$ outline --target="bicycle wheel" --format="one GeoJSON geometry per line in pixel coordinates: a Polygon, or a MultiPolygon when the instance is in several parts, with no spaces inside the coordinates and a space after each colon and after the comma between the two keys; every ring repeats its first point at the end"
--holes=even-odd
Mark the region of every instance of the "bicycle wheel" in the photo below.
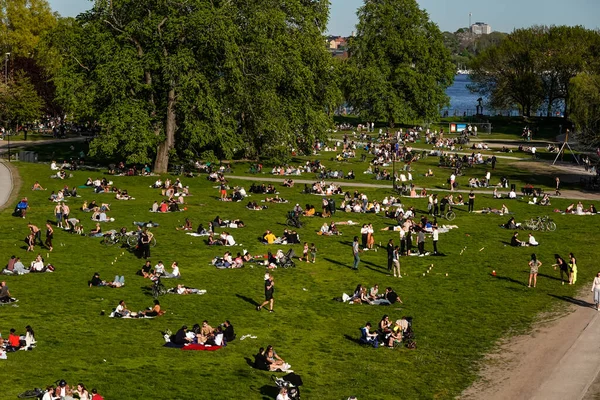
{"type": "Polygon", "coordinates": [[[451,221],[455,219],[456,215],[453,211],[448,211],[446,214],[446,219],[449,221],[451,221]]]}
{"type": "Polygon", "coordinates": [[[286,221],[286,225],[291,227],[295,227],[295,221],[290,218],[289,217],[286,221]]]}
{"type": "Polygon", "coordinates": [[[150,242],[150,246],[153,247],[155,247],[157,244],[156,238],[153,236],[150,242]]]}
{"type": "Polygon", "coordinates": [[[547,230],[551,231],[555,231],[556,229],[556,224],[552,221],[548,221],[546,224],[547,230]]]}
{"type": "Polygon", "coordinates": [[[119,241],[115,238],[110,236],[106,236],[102,239],[101,243],[106,246],[111,246],[117,243],[119,241]]]}
{"type": "Polygon", "coordinates": [[[18,398],[38,398],[45,393],[40,389],[35,389],[26,391],[18,395],[18,398]]]}
{"type": "Polygon", "coordinates": [[[129,247],[134,248],[138,245],[138,237],[135,235],[129,235],[127,238],[127,243],[129,247]]]}

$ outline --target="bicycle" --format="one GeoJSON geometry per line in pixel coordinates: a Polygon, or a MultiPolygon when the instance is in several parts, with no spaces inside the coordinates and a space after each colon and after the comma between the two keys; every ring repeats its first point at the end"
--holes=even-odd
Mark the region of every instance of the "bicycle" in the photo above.
{"type": "MultiPolygon", "coordinates": [[[[132,234],[127,236],[127,245],[131,248],[135,248],[138,246],[139,240],[139,236],[136,234],[132,234]]],[[[150,247],[155,247],[157,244],[156,238],[153,236],[150,241],[150,247]]]]}
{"type": "MultiPolygon", "coordinates": [[[[44,389],[40,388],[33,388],[35,389],[28,390],[17,395],[18,398],[34,398],[41,399],[44,395],[46,392],[44,389]]],[[[54,382],[54,386],[57,388],[62,380],[58,380],[54,382]]]]}
{"type": "Polygon", "coordinates": [[[103,236],[101,243],[102,244],[106,246],[112,246],[119,243],[122,239],[124,235],[120,233],[112,233],[110,234],[103,236]]]}
{"type": "Polygon", "coordinates": [[[286,225],[287,225],[291,227],[302,228],[302,223],[300,220],[299,216],[296,216],[295,212],[291,211],[288,214],[286,221],[286,225]]]}
{"type": "Polygon", "coordinates": [[[444,218],[449,221],[453,221],[456,217],[456,215],[454,211],[453,211],[451,207],[448,207],[448,210],[444,213],[441,214],[441,217],[444,218]]]}
{"type": "Polygon", "coordinates": [[[160,279],[161,278],[157,278],[153,285],[151,289],[152,290],[152,294],[155,299],[159,298],[158,297],[167,293],[167,289],[166,288],[162,283],[160,279]]]}

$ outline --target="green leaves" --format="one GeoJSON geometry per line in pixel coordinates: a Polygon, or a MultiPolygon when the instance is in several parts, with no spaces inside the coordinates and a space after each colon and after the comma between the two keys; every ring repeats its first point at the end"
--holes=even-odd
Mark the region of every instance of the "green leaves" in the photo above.
{"type": "Polygon", "coordinates": [[[93,144],[93,151],[144,161],[156,153],[156,168],[165,171],[172,150],[185,158],[193,154],[209,154],[227,159],[239,151],[243,155],[257,157],[272,146],[285,146],[290,154],[300,136],[302,144],[322,136],[331,124],[325,107],[334,101],[335,95],[328,80],[332,75],[330,57],[323,47],[322,34],[327,20],[328,2],[299,0],[252,2],[194,0],[182,4],[164,0],[156,1],[116,2],[97,1],[94,8],[77,19],[70,30],[62,23],[54,40],[65,63],[55,80],[59,90],[59,100],[77,117],[92,117],[101,121],[104,135],[93,144]]]}
{"type": "Polygon", "coordinates": [[[11,80],[8,85],[0,84],[0,120],[15,127],[17,124],[35,120],[41,116],[44,103],[41,97],[39,96],[30,80],[23,71],[17,71],[11,80]]]}
{"type": "Polygon", "coordinates": [[[406,121],[413,118],[430,119],[438,115],[440,108],[446,105],[448,100],[444,91],[452,82],[455,71],[441,33],[436,25],[430,21],[427,13],[419,8],[415,0],[367,0],[358,12],[359,22],[357,29],[357,36],[350,41],[349,73],[345,81],[345,92],[348,101],[363,118],[372,119],[385,119],[391,127],[396,122],[406,121]]]}

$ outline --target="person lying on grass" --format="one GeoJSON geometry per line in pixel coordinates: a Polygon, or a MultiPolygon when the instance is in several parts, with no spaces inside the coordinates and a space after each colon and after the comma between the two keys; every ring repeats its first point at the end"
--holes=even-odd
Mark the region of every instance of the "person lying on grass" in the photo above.
{"type": "Polygon", "coordinates": [[[206,293],[206,290],[202,290],[194,288],[187,287],[181,284],[179,284],[175,287],[171,288],[167,290],[167,293],[182,295],[195,294],[202,294],[206,293]]]}
{"type": "Polygon", "coordinates": [[[171,264],[172,272],[170,273],[164,273],[163,278],[180,278],[181,276],[180,271],[178,265],[178,264],[176,261],[171,264]]]}
{"type": "Polygon", "coordinates": [[[274,195],[276,196],[269,198],[271,197],[264,198],[266,199],[262,202],[275,203],[288,203],[288,200],[284,199],[279,197],[279,195],[274,195]]]}
{"type": "Polygon", "coordinates": [[[116,275],[113,281],[105,281],[101,279],[99,273],[95,272],[92,278],[88,283],[88,287],[102,287],[104,286],[114,288],[118,288],[123,287],[125,283],[124,280],[124,276],[120,276],[116,275]]]}
{"type": "Polygon", "coordinates": [[[235,259],[234,259],[229,251],[226,251],[222,257],[216,257],[212,260],[212,264],[216,267],[220,269],[233,268],[239,268],[243,267],[243,259],[239,252],[235,259]]]}
{"type": "Polygon", "coordinates": [[[246,208],[250,210],[262,210],[267,209],[267,206],[261,206],[256,203],[256,201],[252,201],[247,204],[246,208]]]}

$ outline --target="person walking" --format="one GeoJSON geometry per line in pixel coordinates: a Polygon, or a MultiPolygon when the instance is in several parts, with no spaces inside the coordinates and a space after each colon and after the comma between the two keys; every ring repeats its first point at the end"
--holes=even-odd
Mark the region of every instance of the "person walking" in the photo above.
{"type": "Polygon", "coordinates": [[[472,189],[469,194],[468,203],[468,211],[469,213],[474,211],[474,205],[475,195],[472,189]]]}
{"type": "Polygon", "coordinates": [[[353,267],[354,270],[358,270],[358,266],[360,261],[359,252],[360,254],[361,250],[359,246],[359,241],[358,236],[355,236],[354,239],[352,247],[353,255],[354,258],[353,267]]]}
{"type": "Polygon", "coordinates": [[[456,176],[453,172],[450,177],[450,190],[453,191],[454,191],[454,187],[456,176]]]}
{"type": "Polygon", "coordinates": [[[394,246],[393,239],[390,239],[386,247],[387,253],[388,268],[388,272],[390,272],[392,271],[393,259],[393,255],[395,247],[394,246]]]}
{"type": "Polygon", "coordinates": [[[496,165],[497,161],[497,159],[495,155],[493,155],[491,159],[492,170],[495,170],[496,165]]]}
{"type": "Polygon", "coordinates": [[[561,194],[560,189],[560,179],[558,176],[555,178],[556,184],[555,195],[558,196],[562,195],[561,194]]]}
{"type": "Polygon", "coordinates": [[[597,310],[600,311],[600,272],[598,272],[595,278],[594,278],[591,291],[594,293],[594,302],[597,310]]]}
{"type": "Polygon", "coordinates": [[[46,235],[45,246],[49,249],[50,253],[53,249],[52,240],[54,231],[49,221],[46,224],[46,235]]]}
{"type": "Polygon", "coordinates": [[[256,307],[257,311],[260,311],[265,305],[269,304],[269,312],[274,312],[273,308],[274,300],[273,294],[274,292],[274,281],[272,275],[267,272],[264,277],[264,283],[265,301],[260,305],[256,307]]]}
{"type": "Polygon", "coordinates": [[[533,278],[533,286],[535,289],[537,281],[538,270],[542,265],[542,264],[537,258],[535,253],[531,255],[531,259],[529,262],[530,271],[528,287],[531,287],[532,280],[533,278]]]}

